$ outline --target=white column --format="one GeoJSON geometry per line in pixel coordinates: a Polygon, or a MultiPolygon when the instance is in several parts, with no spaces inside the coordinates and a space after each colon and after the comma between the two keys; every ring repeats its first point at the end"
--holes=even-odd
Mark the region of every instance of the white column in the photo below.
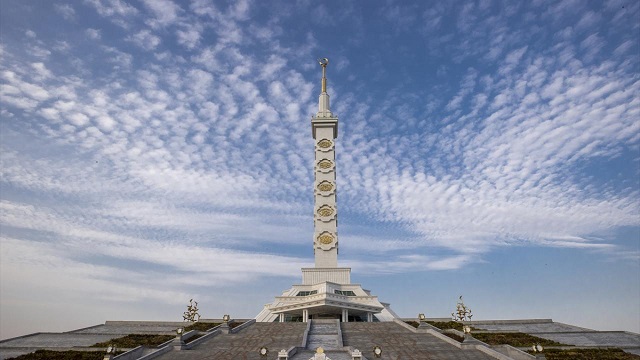
{"type": "Polygon", "coordinates": [[[308,322],[308,309],[303,309],[303,322],[308,322]]]}
{"type": "Polygon", "coordinates": [[[338,118],[331,113],[329,106],[329,96],[326,90],[326,67],[329,59],[323,58],[320,62],[322,69],[322,91],[319,97],[319,104],[318,113],[311,119],[312,133],[315,143],[315,163],[314,170],[315,174],[314,189],[315,196],[314,205],[314,254],[316,268],[337,268],[338,243],[337,224],[335,156],[335,140],[337,136],[338,124],[338,118]]]}
{"type": "Polygon", "coordinates": [[[367,322],[373,322],[373,313],[369,312],[368,314],[367,312],[367,322]]]}
{"type": "Polygon", "coordinates": [[[348,309],[342,309],[342,322],[348,322],[348,309]]]}
{"type": "Polygon", "coordinates": [[[280,313],[279,316],[279,321],[281,322],[285,322],[285,315],[284,313],[280,313]]]}

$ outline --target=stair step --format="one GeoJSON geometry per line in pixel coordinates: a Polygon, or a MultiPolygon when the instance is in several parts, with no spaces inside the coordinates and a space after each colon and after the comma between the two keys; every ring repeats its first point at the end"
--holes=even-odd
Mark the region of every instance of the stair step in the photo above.
{"type": "MultiPolygon", "coordinates": [[[[346,351],[341,350],[339,351],[325,351],[325,355],[331,360],[352,360],[351,355],[346,351]]],[[[310,350],[306,350],[304,351],[300,351],[290,358],[290,360],[308,360],[313,358],[315,352],[310,350]]]]}
{"type": "Polygon", "coordinates": [[[333,319],[325,320],[312,320],[307,340],[306,348],[311,351],[315,351],[319,346],[326,350],[341,350],[341,339],[339,339],[339,323],[333,319]]]}

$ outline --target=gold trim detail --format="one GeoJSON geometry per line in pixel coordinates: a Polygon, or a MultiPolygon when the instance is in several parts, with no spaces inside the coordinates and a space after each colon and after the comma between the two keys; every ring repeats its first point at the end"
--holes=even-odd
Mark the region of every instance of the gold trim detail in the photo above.
{"type": "Polygon", "coordinates": [[[331,207],[327,205],[324,205],[317,210],[317,214],[322,217],[329,217],[333,215],[334,213],[334,209],[331,207]]]}
{"type": "Polygon", "coordinates": [[[328,169],[332,167],[333,166],[333,162],[331,160],[325,159],[323,159],[318,162],[318,167],[321,169],[328,169]]]}
{"type": "Polygon", "coordinates": [[[325,232],[325,233],[320,234],[317,238],[320,244],[328,245],[331,244],[334,240],[334,236],[329,233],[325,232]]]}
{"type": "Polygon", "coordinates": [[[317,185],[317,189],[320,191],[327,192],[333,190],[333,184],[327,181],[323,181],[317,185]]]}
{"type": "Polygon", "coordinates": [[[332,141],[331,141],[327,139],[322,139],[317,143],[319,147],[324,149],[329,148],[333,145],[332,141]]]}

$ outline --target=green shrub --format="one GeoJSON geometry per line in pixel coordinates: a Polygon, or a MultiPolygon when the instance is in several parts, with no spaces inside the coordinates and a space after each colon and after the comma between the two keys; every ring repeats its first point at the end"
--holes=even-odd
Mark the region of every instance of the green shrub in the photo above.
{"type": "Polygon", "coordinates": [[[140,346],[146,346],[153,347],[161,344],[175,337],[171,335],[160,335],[138,334],[130,334],[123,337],[112,339],[108,341],[94,344],[90,347],[103,347],[105,348],[111,345],[115,346],[117,348],[134,348],[140,346]]]}
{"type": "Polygon", "coordinates": [[[41,350],[34,351],[35,352],[8,359],[6,360],[102,360],[105,353],[102,351],[63,351],[41,350]]]}
{"type": "Polygon", "coordinates": [[[544,347],[549,346],[569,346],[564,344],[523,333],[472,333],[471,335],[476,339],[491,345],[500,345],[504,344],[516,347],[529,347],[535,344],[539,344],[544,347]]]}
{"type": "Polygon", "coordinates": [[[414,327],[414,328],[418,328],[419,324],[419,322],[415,321],[405,321],[405,323],[406,323],[414,327]]]}
{"type": "Polygon", "coordinates": [[[463,324],[455,321],[441,322],[431,321],[427,321],[427,323],[436,327],[442,330],[453,329],[460,331],[463,331],[463,324]]]}
{"type": "Polygon", "coordinates": [[[464,340],[464,336],[460,336],[460,335],[454,333],[444,332],[442,334],[451,338],[459,342],[463,342],[464,340]]]}
{"type": "MultiPolygon", "coordinates": [[[[545,349],[543,352],[547,360],[589,360],[593,359],[606,360],[636,360],[640,359],[640,356],[627,353],[620,349],[616,348],[611,348],[607,349],[551,349],[545,349]]],[[[529,353],[533,353],[531,350],[529,353]]]]}
{"type": "Polygon", "coordinates": [[[229,324],[229,328],[232,329],[243,324],[243,322],[230,322],[229,324]]]}
{"type": "Polygon", "coordinates": [[[207,334],[205,333],[200,333],[200,334],[193,336],[185,340],[185,344],[186,344],[190,343],[199,338],[207,334]]]}
{"type": "Polygon", "coordinates": [[[193,330],[204,331],[206,331],[216,326],[220,325],[220,323],[200,322],[196,322],[184,328],[185,332],[193,330]]]}

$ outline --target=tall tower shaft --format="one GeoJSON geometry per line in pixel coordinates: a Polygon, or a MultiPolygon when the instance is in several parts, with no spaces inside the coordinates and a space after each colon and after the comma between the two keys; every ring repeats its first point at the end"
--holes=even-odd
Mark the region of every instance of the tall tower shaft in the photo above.
{"type": "Polygon", "coordinates": [[[274,302],[266,305],[256,317],[257,322],[290,321],[301,321],[306,322],[310,319],[340,319],[345,322],[355,319],[359,321],[394,321],[398,316],[391,311],[388,304],[383,304],[367,290],[363,289],[360,284],[353,284],[350,279],[351,269],[347,267],[338,267],[337,261],[338,251],[336,188],[335,139],[337,138],[338,118],[332,114],[327,89],[326,68],[328,64],[328,58],[318,59],[322,69],[322,85],[317,115],[311,117],[312,133],[314,140],[314,226],[313,245],[315,261],[315,267],[302,269],[302,284],[296,285],[275,298],[274,302]]]}
{"type": "Polygon", "coordinates": [[[319,60],[322,70],[322,85],[317,114],[311,118],[312,134],[315,141],[314,184],[314,255],[316,268],[337,268],[338,243],[337,224],[336,181],[335,148],[335,141],[338,131],[338,118],[330,112],[330,100],[326,87],[326,68],[328,64],[328,59],[324,58],[319,60]]]}

